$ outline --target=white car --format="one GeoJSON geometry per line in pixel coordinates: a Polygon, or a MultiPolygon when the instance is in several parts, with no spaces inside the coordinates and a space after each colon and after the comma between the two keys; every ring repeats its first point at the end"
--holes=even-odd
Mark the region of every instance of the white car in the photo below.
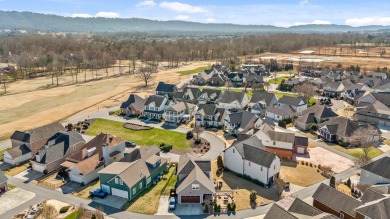
{"type": "Polygon", "coordinates": [[[37,209],[33,209],[31,210],[30,210],[27,216],[27,219],[31,219],[35,218],[36,214],[38,210],[37,209]]]}

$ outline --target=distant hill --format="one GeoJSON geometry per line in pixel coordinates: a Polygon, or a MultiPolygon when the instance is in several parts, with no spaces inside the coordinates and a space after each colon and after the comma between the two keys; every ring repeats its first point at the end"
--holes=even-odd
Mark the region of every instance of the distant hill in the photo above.
{"type": "Polygon", "coordinates": [[[172,33],[189,32],[218,33],[222,34],[233,33],[259,33],[282,32],[304,33],[313,32],[323,32],[327,33],[346,32],[351,31],[356,32],[381,31],[390,31],[390,26],[374,26],[354,27],[343,25],[307,25],[288,27],[290,28],[277,27],[269,25],[245,25],[223,24],[210,24],[181,21],[160,21],[136,18],[76,18],[27,12],[4,11],[0,11],[0,29],[20,30],[48,32],[66,32],[89,33],[103,33],[126,32],[153,32],[172,33]]]}

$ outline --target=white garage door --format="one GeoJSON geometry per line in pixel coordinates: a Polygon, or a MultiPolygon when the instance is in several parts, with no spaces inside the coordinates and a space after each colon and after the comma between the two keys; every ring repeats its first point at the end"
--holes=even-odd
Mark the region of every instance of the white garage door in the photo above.
{"type": "Polygon", "coordinates": [[[108,193],[110,193],[110,187],[107,185],[102,184],[101,186],[102,190],[108,193]]]}
{"type": "Polygon", "coordinates": [[[81,183],[83,183],[83,177],[82,176],[74,175],[70,175],[70,180],[74,182],[81,183]]]}
{"type": "Polygon", "coordinates": [[[34,164],[33,163],[32,168],[34,171],[37,171],[42,173],[45,169],[45,167],[40,165],[34,164]]]}
{"type": "Polygon", "coordinates": [[[297,153],[300,154],[304,154],[304,148],[300,147],[297,148],[297,153]]]}
{"type": "Polygon", "coordinates": [[[112,195],[128,199],[128,192],[126,191],[121,190],[113,188],[112,189],[112,195]]]}

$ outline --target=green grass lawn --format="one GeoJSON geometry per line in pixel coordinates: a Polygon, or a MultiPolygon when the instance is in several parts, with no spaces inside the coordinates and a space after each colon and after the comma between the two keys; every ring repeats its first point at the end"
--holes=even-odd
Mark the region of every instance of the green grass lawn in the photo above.
{"type": "Polygon", "coordinates": [[[289,76],[283,76],[281,77],[277,77],[276,79],[274,78],[269,80],[268,82],[271,84],[280,84],[282,81],[283,80],[287,81],[289,78],[289,76]]]}
{"type": "Polygon", "coordinates": [[[277,92],[273,92],[276,96],[278,99],[282,97],[283,96],[288,96],[297,97],[297,95],[292,93],[287,93],[277,92]]]}
{"type": "Polygon", "coordinates": [[[75,219],[79,218],[79,213],[76,209],[75,211],[66,216],[64,219],[75,219]]]}
{"type": "MultiPolygon", "coordinates": [[[[282,74],[286,75],[290,75],[290,72],[288,71],[281,71],[276,73],[278,74],[276,75],[282,74]]],[[[291,75],[297,75],[298,73],[298,71],[296,70],[292,70],[291,73],[291,75]]]]}
{"type": "MultiPolygon", "coordinates": [[[[344,148],[340,146],[333,146],[331,147],[342,152],[350,155],[354,157],[358,157],[364,155],[364,153],[362,149],[360,148],[349,148],[351,149],[344,148]]],[[[372,158],[373,158],[384,153],[383,151],[377,148],[373,147],[372,147],[368,154],[369,157],[372,158]]]]}
{"type": "Polygon", "coordinates": [[[129,202],[125,204],[124,208],[128,211],[152,215],[156,213],[158,209],[160,196],[162,195],[169,194],[169,188],[175,184],[177,177],[174,173],[175,168],[170,168],[168,174],[165,176],[169,179],[165,180],[162,180],[155,185],[148,188],[142,191],[136,198],[136,199],[129,202]]]}
{"type": "Polygon", "coordinates": [[[177,72],[181,75],[188,75],[198,73],[211,68],[210,66],[205,66],[203,67],[199,67],[195,69],[184,71],[179,71],[177,72]]]}
{"type": "Polygon", "coordinates": [[[0,161],[3,161],[3,155],[5,151],[9,149],[9,147],[7,148],[1,149],[0,152],[0,161]]]}
{"type": "Polygon", "coordinates": [[[172,145],[176,149],[189,149],[190,145],[186,138],[185,133],[181,133],[162,129],[154,128],[150,130],[135,131],[129,129],[123,128],[123,123],[115,121],[102,119],[97,119],[91,126],[87,131],[87,134],[95,136],[102,132],[111,134],[126,140],[134,141],[137,145],[146,146],[160,145],[163,141],[165,144],[172,145]]]}

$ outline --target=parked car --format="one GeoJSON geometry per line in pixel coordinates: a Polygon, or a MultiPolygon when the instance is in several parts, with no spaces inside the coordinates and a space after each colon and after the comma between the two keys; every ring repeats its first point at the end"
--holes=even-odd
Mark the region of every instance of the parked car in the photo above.
{"type": "Polygon", "coordinates": [[[174,197],[170,197],[169,200],[169,210],[175,210],[176,206],[176,198],[174,197]]]}
{"type": "Polygon", "coordinates": [[[92,196],[104,198],[105,197],[109,194],[108,193],[99,188],[92,190],[91,192],[90,190],[90,195],[92,196]]]}
{"type": "Polygon", "coordinates": [[[38,211],[38,209],[31,209],[28,214],[26,218],[27,219],[31,219],[35,218],[36,215],[38,211]]]}
{"type": "Polygon", "coordinates": [[[125,146],[130,147],[134,147],[137,145],[133,142],[131,141],[126,141],[125,144],[125,146]]]}

